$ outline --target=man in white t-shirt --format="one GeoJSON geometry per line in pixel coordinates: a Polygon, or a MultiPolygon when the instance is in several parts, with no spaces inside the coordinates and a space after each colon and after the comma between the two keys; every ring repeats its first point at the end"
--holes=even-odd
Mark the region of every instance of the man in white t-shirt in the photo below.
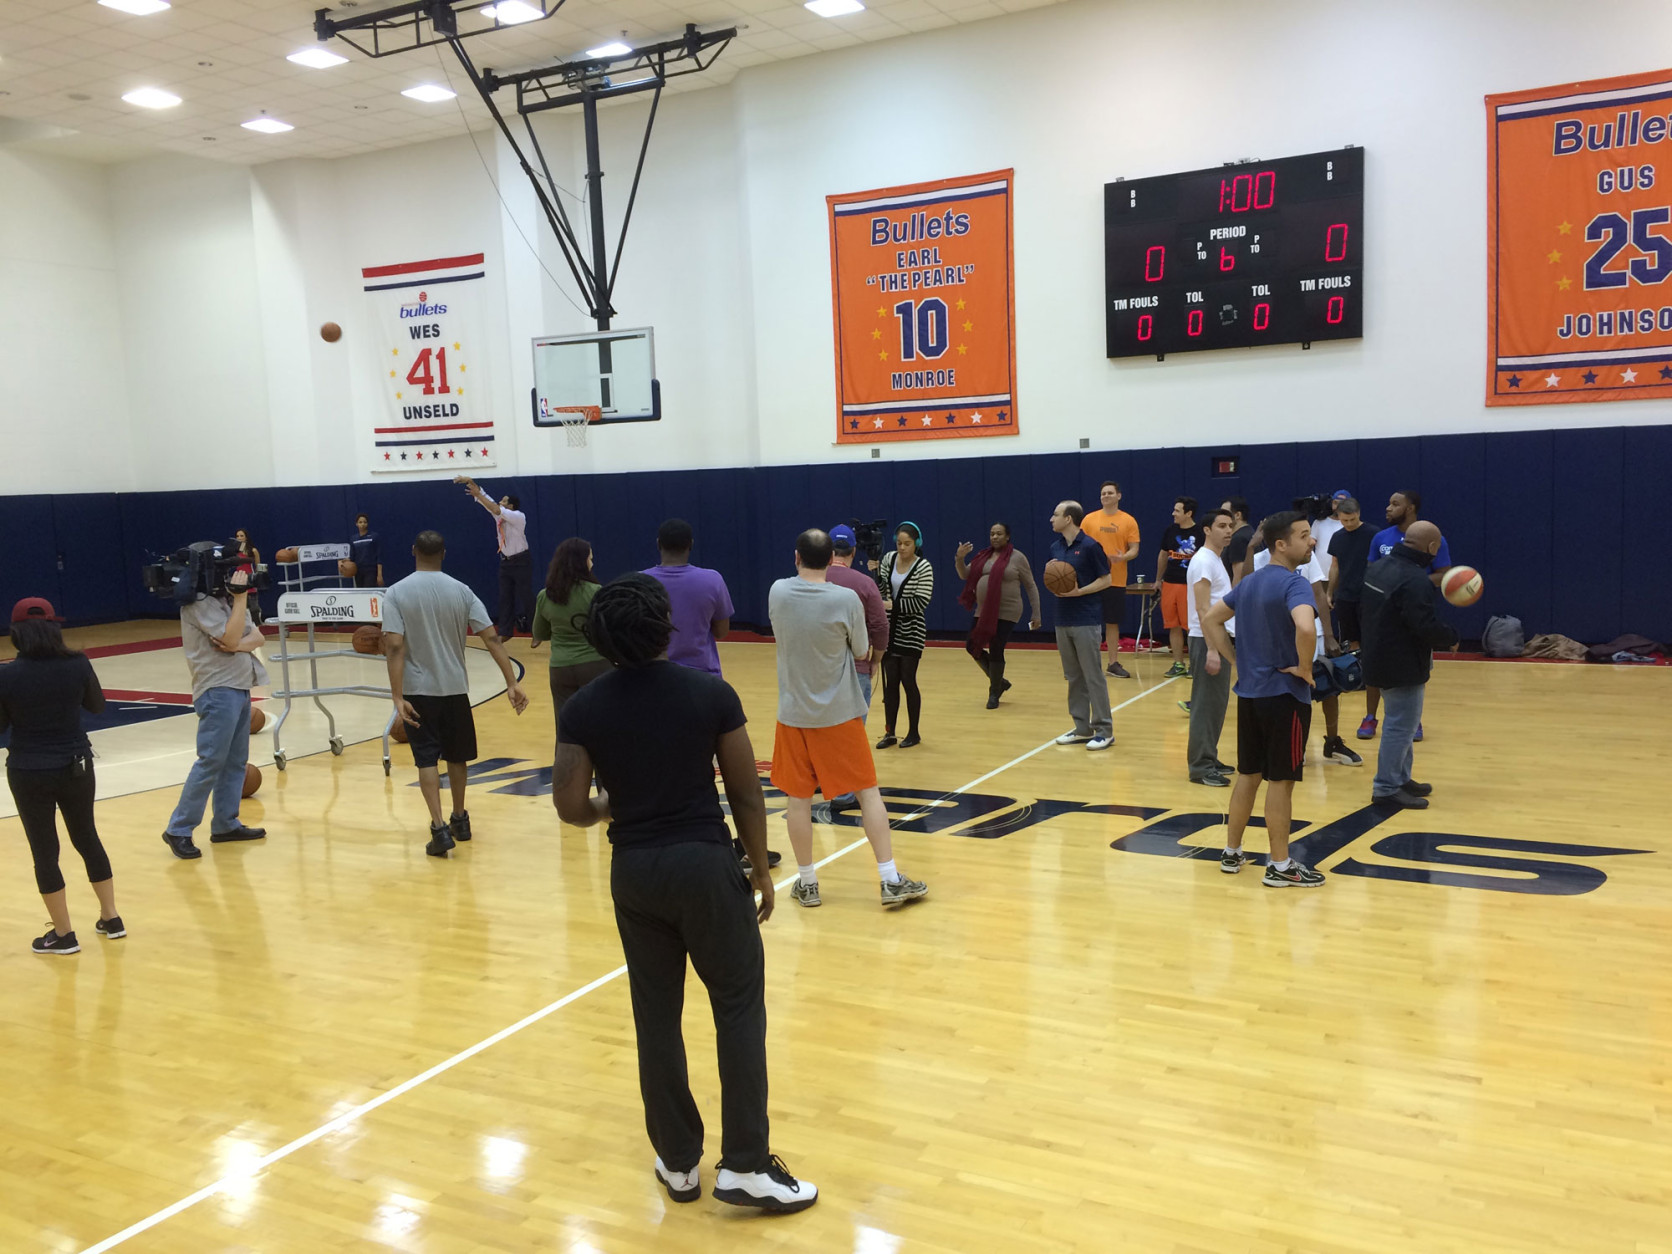
{"type": "MultiPolygon", "coordinates": [[[[1327,657],[1341,656],[1342,651],[1333,628],[1328,595],[1328,556],[1315,549],[1307,563],[1297,570],[1314,587],[1318,622],[1314,659],[1315,664],[1327,657]]],[[[1326,733],[1323,749],[1324,760],[1348,766],[1362,766],[1363,758],[1348,747],[1339,733],[1339,693],[1332,688],[1327,695],[1313,697],[1325,715],[1326,733]]],[[[1253,569],[1257,570],[1270,562],[1270,553],[1262,549],[1253,559],[1253,569]]]]}
{"type": "Polygon", "coordinates": [[[1190,782],[1212,787],[1229,787],[1225,764],[1218,759],[1217,748],[1228,704],[1232,675],[1230,665],[1215,666],[1210,674],[1207,656],[1216,652],[1204,637],[1201,622],[1212,606],[1223,600],[1232,587],[1223,554],[1237,527],[1232,513],[1216,508],[1203,517],[1204,545],[1191,559],[1186,574],[1189,653],[1192,689],[1188,706],[1190,718],[1187,761],[1190,782]]]}
{"type": "Polygon", "coordinates": [[[498,598],[494,622],[498,635],[506,641],[512,637],[519,624],[532,624],[533,607],[532,556],[526,534],[527,520],[516,495],[508,493],[495,502],[468,476],[461,475],[454,477],[480,505],[495,517],[499,557],[498,598]]]}

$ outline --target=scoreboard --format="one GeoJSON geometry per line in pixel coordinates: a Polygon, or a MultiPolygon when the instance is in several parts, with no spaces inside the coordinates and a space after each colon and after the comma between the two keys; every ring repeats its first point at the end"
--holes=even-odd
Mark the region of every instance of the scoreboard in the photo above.
{"type": "Polygon", "coordinates": [[[1361,337],[1363,308],[1363,148],[1347,149],[1106,184],[1105,188],[1106,355],[1111,358],[1361,337]]]}

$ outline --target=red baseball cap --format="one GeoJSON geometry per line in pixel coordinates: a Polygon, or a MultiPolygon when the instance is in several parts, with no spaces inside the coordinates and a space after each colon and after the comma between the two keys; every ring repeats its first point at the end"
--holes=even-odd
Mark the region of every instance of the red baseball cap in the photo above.
{"type": "Polygon", "coordinates": [[[13,606],[10,622],[15,623],[30,620],[46,621],[60,623],[64,621],[61,617],[57,616],[51,603],[44,598],[33,597],[22,599],[13,606]]]}

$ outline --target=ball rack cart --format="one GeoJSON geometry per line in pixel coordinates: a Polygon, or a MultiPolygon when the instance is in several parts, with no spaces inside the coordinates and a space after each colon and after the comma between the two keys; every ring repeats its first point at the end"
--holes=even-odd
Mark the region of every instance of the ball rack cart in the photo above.
{"type": "MultiPolygon", "coordinates": [[[[336,757],[344,752],[344,740],[337,732],[334,714],[321,698],[329,696],[357,696],[392,701],[392,690],[385,684],[321,685],[317,666],[321,658],[348,657],[384,665],[383,654],[361,654],[351,648],[323,647],[316,637],[316,629],[381,624],[384,588],[354,588],[351,579],[340,574],[337,563],[350,557],[348,544],[299,545],[296,561],[275,563],[280,573],[280,593],[275,616],[281,686],[271,694],[285,703],[272,729],[274,761],[280,771],[286,770],[288,756],[282,745],[282,730],[296,699],[311,699],[327,720],[329,748],[336,757]],[[308,664],[308,687],[296,687],[291,674],[291,664],[308,664]],[[305,650],[292,649],[292,632],[305,632],[305,650]]],[[[382,760],[385,776],[391,774],[391,734],[396,716],[392,708],[382,736],[382,760]]]]}

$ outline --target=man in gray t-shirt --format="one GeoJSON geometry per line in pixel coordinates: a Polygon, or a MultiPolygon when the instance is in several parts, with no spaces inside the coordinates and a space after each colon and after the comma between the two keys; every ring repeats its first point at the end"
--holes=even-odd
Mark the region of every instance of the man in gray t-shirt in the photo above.
{"type": "Polygon", "coordinates": [[[821,530],[808,530],[796,539],[797,576],[776,581],[769,592],[769,613],[776,642],[780,693],[771,780],[788,798],[787,824],[800,871],[792,893],[803,907],[821,905],[817,872],[813,863],[811,797],[816,790],[830,798],[851,792],[858,795],[864,829],[878,863],[882,903],[888,907],[925,895],[928,886],[903,876],[894,863],[887,813],[882,801],[864,721],[867,709],[855,670],[855,659],[867,656],[869,643],[861,601],[854,591],[827,582],[826,573],[834,553],[831,537],[821,530]]]}
{"type": "Polygon", "coordinates": [[[196,758],[162,837],[176,857],[189,861],[203,856],[192,838],[212,797],[211,843],[262,839],[266,829],[244,826],[239,817],[249,754],[251,689],[268,681],[263,665],[254,655],[265,639],[247,612],[249,572],[242,567],[231,575],[225,588],[180,606],[182,647],[191,672],[193,705],[197,717],[196,758]]]}
{"type": "Polygon", "coordinates": [[[479,598],[468,587],[440,571],[446,547],[439,533],[426,529],[413,544],[416,571],[391,586],[383,596],[383,630],[392,698],[398,719],[404,724],[431,819],[431,837],[425,852],[444,858],[457,842],[473,839],[465,804],[469,762],[478,755],[465,658],[469,634],[478,633],[506,679],[508,699],[519,716],[527,705],[513,666],[479,598]],[[439,762],[446,760],[453,805],[450,821],[442,821],[439,762]]]}

